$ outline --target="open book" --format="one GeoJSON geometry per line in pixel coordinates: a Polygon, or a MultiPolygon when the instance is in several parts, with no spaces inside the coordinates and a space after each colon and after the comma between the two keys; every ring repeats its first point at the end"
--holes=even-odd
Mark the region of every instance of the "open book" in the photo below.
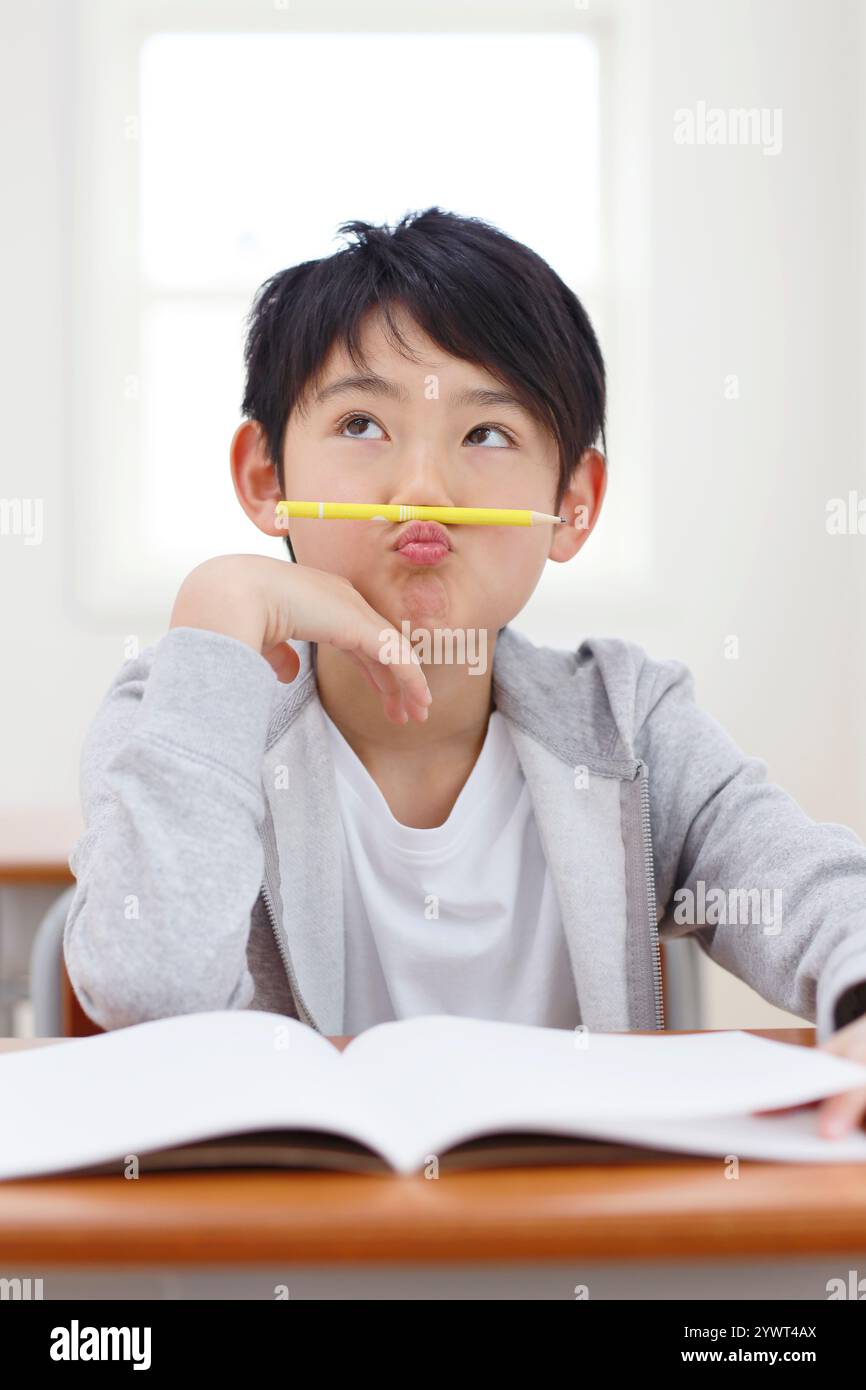
{"type": "Polygon", "coordinates": [[[443,1015],[429,1015],[376,1025],[353,1038],[342,1054],[327,1038],[296,1020],[269,1011],[208,1011],[152,1021],[100,1034],[0,1055],[0,1179],[78,1170],[123,1173],[136,1158],[141,1172],[170,1167],[269,1166],[401,1173],[524,1164],[641,1159],[673,1152],[788,1161],[866,1161],[866,1133],[862,1129],[835,1141],[818,1137],[815,1108],[759,1117],[751,1111],[804,1105],[841,1091],[866,1087],[866,1067],[816,1049],[787,1045],[738,1031],[673,1035],[582,1032],[443,1015]]]}

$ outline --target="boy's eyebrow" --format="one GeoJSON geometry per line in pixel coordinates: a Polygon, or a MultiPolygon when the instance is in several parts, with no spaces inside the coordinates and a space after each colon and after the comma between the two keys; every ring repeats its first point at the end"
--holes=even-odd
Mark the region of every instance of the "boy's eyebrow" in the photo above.
{"type": "MultiPolygon", "coordinates": [[[[336,396],[356,391],[388,397],[403,403],[409,400],[409,393],[398,384],[376,374],[345,376],[320,390],[315,397],[316,404],[322,404],[336,396]]],[[[457,408],[469,405],[489,406],[508,405],[527,413],[522,403],[508,390],[476,387],[452,394],[450,404],[457,408]]]]}

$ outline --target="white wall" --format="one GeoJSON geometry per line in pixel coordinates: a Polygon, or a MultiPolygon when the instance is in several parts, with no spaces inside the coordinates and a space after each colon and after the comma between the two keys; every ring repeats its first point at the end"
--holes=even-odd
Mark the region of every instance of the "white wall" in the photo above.
{"type": "MultiPolygon", "coordinates": [[[[633,97],[626,134],[645,150],[646,256],[641,284],[650,370],[642,389],[648,416],[643,446],[626,427],[630,403],[612,381],[611,494],[629,467],[650,470],[655,563],[650,581],[637,596],[582,599],[580,558],[573,564],[573,591],[553,617],[534,601],[517,623],[537,639],[565,646],[594,631],[633,637],[656,655],[676,655],[694,667],[700,699],[816,818],[846,822],[866,836],[863,742],[863,538],[827,536],[824,521],[826,499],[863,486],[864,412],[863,28],[861,7],[841,0],[725,0],[637,0],[600,9],[605,24],[627,19],[633,97]],[[756,148],[681,147],[673,141],[673,112],[698,104],[782,108],[783,149],[775,158],[756,148]],[[723,641],[731,633],[740,639],[740,660],[724,660],[723,641]],[[724,377],[738,376],[740,399],[724,399],[724,377]],[[629,440],[629,462],[617,455],[617,438],[629,440]]],[[[75,461],[68,450],[70,331],[65,263],[69,234],[69,33],[76,7],[61,0],[30,0],[0,9],[0,136],[4,194],[0,376],[5,403],[0,496],[44,496],[47,528],[43,546],[27,548],[18,537],[0,536],[3,649],[0,808],[76,803],[78,748],[86,725],[123,655],[121,630],[101,630],[78,614],[68,592],[62,501],[75,485],[75,461]]],[[[713,997],[725,1023],[765,1022],[772,1016],[738,992],[713,997]]],[[[168,622],[167,612],[138,634],[143,644],[156,639],[168,622]]],[[[604,544],[604,516],[589,546],[604,544]]]]}

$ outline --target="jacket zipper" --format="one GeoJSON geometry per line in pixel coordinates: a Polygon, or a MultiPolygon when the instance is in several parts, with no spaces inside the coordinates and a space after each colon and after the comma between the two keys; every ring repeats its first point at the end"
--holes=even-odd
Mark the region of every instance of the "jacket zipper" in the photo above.
{"type": "Polygon", "coordinates": [[[664,1029],[664,1013],[661,958],[657,918],[657,905],[653,859],[647,767],[643,761],[638,762],[641,798],[641,814],[646,874],[650,937],[653,950],[653,984],[656,1027],[660,1030],[664,1029]]]}
{"type": "Polygon", "coordinates": [[[299,1014],[308,1025],[318,1032],[322,1031],[317,1024],[301,996],[295,971],[285,947],[280,933],[278,929],[267,884],[263,879],[262,886],[262,895],[278,948],[289,980],[292,996],[299,1014]]]}

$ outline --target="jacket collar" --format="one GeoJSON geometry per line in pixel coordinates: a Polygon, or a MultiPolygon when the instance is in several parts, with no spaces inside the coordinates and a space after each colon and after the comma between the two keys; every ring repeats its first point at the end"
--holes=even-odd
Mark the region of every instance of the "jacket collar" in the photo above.
{"type": "MultiPolygon", "coordinates": [[[[606,699],[581,653],[536,646],[529,638],[506,625],[498,634],[493,657],[493,702],[510,723],[544,744],[557,757],[573,766],[579,765],[606,776],[634,778],[639,764],[634,758],[615,756],[619,733],[606,699]]],[[[294,681],[280,686],[269,724],[266,747],[270,748],[310,701],[318,702],[315,668],[316,643],[294,638],[290,644],[299,656],[300,668],[294,681]]]]}

